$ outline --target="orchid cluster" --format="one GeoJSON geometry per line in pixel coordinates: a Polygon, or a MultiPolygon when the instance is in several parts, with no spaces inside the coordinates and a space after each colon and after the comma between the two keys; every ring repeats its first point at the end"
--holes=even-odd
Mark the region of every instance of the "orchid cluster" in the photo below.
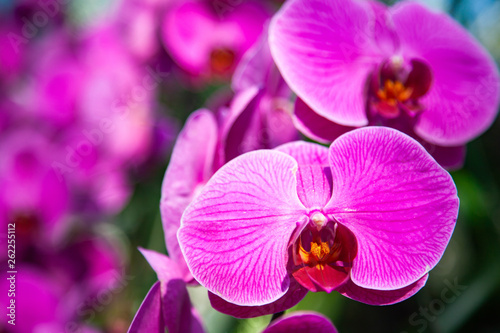
{"type": "MultiPolygon", "coordinates": [[[[500,101],[500,75],[492,57],[464,28],[444,14],[436,13],[413,1],[402,1],[390,8],[376,1],[337,0],[287,0],[266,26],[258,40],[253,33],[245,35],[257,42],[243,55],[227,48],[214,48],[210,37],[200,42],[200,29],[213,29],[216,40],[220,35],[230,40],[237,31],[226,28],[239,18],[237,10],[217,27],[202,1],[178,4],[170,15],[166,37],[174,59],[196,76],[219,73],[237,63],[231,82],[233,92],[230,99],[221,98],[191,115],[178,137],[163,181],[160,208],[168,256],[150,250],[140,249],[158,277],[133,320],[129,332],[204,332],[198,311],[191,304],[186,287],[200,285],[207,289],[212,308],[239,319],[272,314],[277,317],[300,302],[308,292],[336,292],[357,301],[372,305],[390,305],[407,299],[424,287],[430,272],[442,257],[455,228],[459,206],[456,185],[447,170],[461,168],[465,158],[465,144],[482,134],[496,118],[500,101]],[[301,142],[299,132],[312,140],[301,142]],[[181,61],[181,43],[186,57],[181,61]],[[210,58],[210,67],[201,66],[210,58]]],[[[302,314],[292,314],[271,322],[265,332],[291,332],[295,324],[287,324],[302,314]]],[[[312,331],[314,324],[302,317],[299,332],[312,331]]],[[[316,321],[323,320],[317,315],[308,315],[316,321]]],[[[326,332],[336,332],[332,325],[326,332]]]]}
{"type": "MultiPolygon", "coordinates": [[[[92,26],[70,29],[68,8],[56,3],[42,3],[43,7],[36,1],[20,1],[11,4],[11,8],[2,8],[0,23],[2,46],[0,53],[0,216],[2,223],[2,281],[1,305],[6,310],[15,296],[16,314],[10,317],[1,313],[0,332],[99,332],[89,324],[102,306],[102,300],[128,283],[125,268],[127,257],[115,227],[107,223],[126,206],[132,194],[134,179],[148,171],[147,166],[165,152],[174,133],[174,125],[164,116],[157,113],[155,93],[165,75],[164,70],[135,56],[123,40],[118,22],[95,22],[92,26]],[[10,284],[7,271],[18,272],[13,291],[8,293],[10,284]],[[42,26],[40,17],[48,18],[42,26]],[[7,229],[14,231],[7,239],[7,229]]],[[[117,331],[126,324],[116,322],[108,325],[117,331]]]]}
{"type": "MultiPolygon", "coordinates": [[[[0,2],[0,91],[0,214],[5,230],[15,225],[16,294],[16,326],[10,316],[1,316],[0,332],[105,333],[176,333],[201,333],[209,330],[191,289],[205,290],[212,309],[239,319],[273,316],[263,333],[296,332],[338,332],[327,316],[311,311],[291,311],[310,293],[336,293],[361,303],[377,306],[395,304],[411,297],[424,287],[431,271],[440,262],[455,229],[459,207],[457,189],[450,172],[463,167],[467,144],[482,135],[494,122],[500,105],[500,73],[491,55],[465,28],[445,14],[431,10],[412,0],[402,0],[390,7],[376,0],[121,0],[101,3],[109,10],[96,10],[92,1],[26,0],[0,2]],[[160,253],[150,240],[127,239],[127,229],[121,223],[137,195],[135,185],[161,171],[166,154],[170,156],[161,187],[159,211],[167,253],[160,253]],[[140,305],[126,302],[107,319],[104,308],[129,282],[127,244],[141,253],[158,277],[140,305]]],[[[12,264],[13,257],[3,250],[0,255],[4,268],[12,264]]],[[[4,310],[13,298],[2,291],[0,300],[4,310]]],[[[12,241],[3,231],[0,238],[5,249],[12,241]]],[[[7,291],[12,283],[3,276],[0,287],[7,291]]]]}

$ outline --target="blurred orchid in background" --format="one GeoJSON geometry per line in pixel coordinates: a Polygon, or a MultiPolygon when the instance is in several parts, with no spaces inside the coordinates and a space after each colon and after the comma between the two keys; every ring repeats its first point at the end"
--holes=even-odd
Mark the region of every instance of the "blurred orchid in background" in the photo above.
{"type": "Polygon", "coordinates": [[[179,66],[194,78],[215,79],[213,78],[228,79],[245,52],[258,40],[265,23],[272,14],[264,2],[253,0],[237,2],[234,6],[229,2],[206,0],[174,0],[168,9],[162,25],[162,36],[166,49],[179,66]]]}

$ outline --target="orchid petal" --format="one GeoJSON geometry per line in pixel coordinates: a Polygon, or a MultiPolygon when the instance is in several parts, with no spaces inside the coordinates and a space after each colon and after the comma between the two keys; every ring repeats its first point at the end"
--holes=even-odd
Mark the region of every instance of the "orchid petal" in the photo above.
{"type": "Polygon", "coordinates": [[[218,311],[237,318],[250,318],[272,314],[284,311],[296,305],[304,298],[308,291],[293,279],[291,279],[288,291],[278,300],[272,303],[260,306],[240,306],[228,302],[214,294],[209,292],[209,297],[212,307],[218,311]]]}
{"type": "Polygon", "coordinates": [[[148,249],[139,248],[140,251],[157,274],[160,284],[161,299],[163,320],[170,333],[182,333],[186,332],[193,333],[204,332],[199,317],[196,311],[192,306],[190,300],[186,287],[186,283],[182,278],[182,274],[176,262],[164,255],[148,249]]]}
{"type": "Polygon", "coordinates": [[[151,288],[141,305],[134,318],[128,331],[128,333],[139,333],[143,332],[158,333],[164,333],[165,327],[161,313],[161,301],[160,282],[156,282],[151,288]]]}
{"type": "Polygon", "coordinates": [[[328,202],[331,197],[332,184],[331,183],[331,173],[329,169],[328,158],[328,148],[317,144],[298,141],[277,147],[276,150],[283,152],[293,157],[298,162],[299,170],[297,177],[297,192],[300,199],[305,207],[320,209],[328,202]]]}
{"type": "Polygon", "coordinates": [[[260,135],[262,130],[262,124],[257,107],[259,100],[259,89],[255,86],[249,88],[236,93],[229,109],[229,112],[222,128],[221,141],[220,149],[222,150],[220,154],[226,162],[245,152],[262,148],[261,139],[260,135]]]}
{"type": "Polygon", "coordinates": [[[298,168],[296,160],[285,154],[275,151],[254,151],[238,157],[228,163],[217,172],[185,211],[178,234],[178,238],[187,263],[196,280],[210,291],[230,302],[239,305],[261,305],[274,302],[285,294],[289,286],[289,276],[286,268],[288,260],[288,243],[293,232],[297,225],[306,221],[305,210],[298,198],[296,189],[297,185],[296,174],[298,168]]]}
{"type": "Polygon", "coordinates": [[[343,134],[355,128],[352,127],[339,125],[319,115],[313,110],[303,101],[299,98],[296,98],[293,120],[296,128],[307,137],[312,139],[321,143],[330,143],[343,134]]]}
{"type": "Polygon", "coordinates": [[[201,324],[199,316],[196,310],[192,305],[190,301],[185,282],[180,279],[175,279],[161,284],[162,292],[162,306],[163,318],[169,333],[203,333],[204,330],[201,324]]]}
{"type": "Polygon", "coordinates": [[[378,16],[370,4],[359,1],[323,0],[293,0],[287,2],[275,16],[270,25],[269,38],[271,53],[286,82],[299,97],[322,117],[346,126],[363,126],[368,124],[365,109],[365,84],[372,70],[385,58],[390,57],[389,49],[385,43],[380,49],[374,36],[378,16]]]}
{"type": "Polygon", "coordinates": [[[428,93],[419,100],[424,106],[424,111],[415,127],[415,132],[427,141],[442,146],[455,146],[462,145],[476,137],[487,129],[493,121],[497,113],[500,100],[500,77],[494,61],[485,49],[465,29],[446,15],[432,12],[416,2],[402,2],[392,8],[392,18],[401,41],[403,57],[408,58],[423,59],[430,66],[433,76],[433,83],[428,93]]]}
{"type": "Polygon", "coordinates": [[[466,154],[466,146],[448,147],[436,146],[427,142],[418,140],[424,147],[441,166],[449,171],[454,170],[460,169],[463,165],[465,160],[466,154]]]}
{"type": "Polygon", "coordinates": [[[245,53],[240,62],[233,75],[231,87],[234,91],[238,91],[256,86],[262,89],[267,81],[270,69],[274,64],[269,48],[268,43],[267,33],[264,31],[259,41],[245,53]]]}
{"type": "Polygon", "coordinates": [[[325,208],[325,212],[332,215],[356,236],[358,244],[358,252],[351,271],[351,280],[360,287],[381,290],[390,290],[403,288],[417,281],[436,265],[440,259],[448,243],[454,228],[458,212],[458,201],[456,189],[451,176],[435,162],[422,146],[408,136],[393,129],[381,127],[368,127],[348,132],[335,141],[330,148],[330,159],[333,182],[333,193],[332,198],[325,208]]]}
{"type": "Polygon", "coordinates": [[[199,110],[192,114],[188,119],[184,128],[178,136],[162,186],[162,195],[160,203],[160,208],[168,253],[173,260],[175,260],[186,277],[191,275],[185,263],[177,241],[177,231],[179,227],[182,214],[184,210],[192,200],[200,186],[204,184],[213,173],[212,168],[217,140],[217,125],[211,112],[207,110],[199,110]]]}
{"type": "Polygon", "coordinates": [[[415,282],[403,288],[394,290],[375,290],[363,288],[358,286],[351,281],[348,282],[337,289],[339,293],[354,300],[367,304],[374,305],[388,305],[397,303],[405,300],[417,293],[426,283],[428,277],[428,273],[415,282]]]}
{"type": "Polygon", "coordinates": [[[262,333],[337,333],[336,329],[329,319],[319,313],[300,311],[302,312],[295,312],[284,316],[272,322],[262,333]]]}
{"type": "Polygon", "coordinates": [[[182,279],[183,276],[181,272],[177,263],[167,256],[152,250],[145,249],[139,247],[138,249],[148,262],[155,272],[157,274],[158,280],[166,282],[173,279],[182,279]]]}

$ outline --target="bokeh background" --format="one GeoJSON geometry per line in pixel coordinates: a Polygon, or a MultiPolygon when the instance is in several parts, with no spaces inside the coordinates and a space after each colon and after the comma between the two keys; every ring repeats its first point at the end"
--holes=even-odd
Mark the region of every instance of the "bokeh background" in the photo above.
{"type": "MultiPolygon", "coordinates": [[[[0,332],[125,332],[148,290],[156,280],[156,275],[138,251],[138,246],[166,253],[159,209],[161,184],[175,138],[189,114],[229,91],[231,68],[214,73],[194,73],[178,65],[165,43],[164,20],[174,0],[0,0],[0,195],[1,241],[6,242],[8,221],[16,221],[16,279],[17,324],[14,331],[6,322],[5,315],[0,322],[0,332]]],[[[392,306],[375,307],[356,302],[336,294],[311,293],[293,309],[314,310],[329,316],[341,332],[500,332],[500,123],[498,119],[485,134],[468,144],[466,162],[461,170],[452,172],[461,201],[459,217],[454,234],[441,262],[431,273],[426,286],[413,298],[392,306]]],[[[500,59],[500,0],[426,0],[428,6],[447,12],[471,32],[491,53],[498,63],[500,59]]],[[[223,315],[210,308],[205,291],[198,287],[190,289],[193,303],[198,307],[209,332],[257,332],[269,323],[270,316],[241,320],[223,315]]],[[[279,8],[281,1],[253,0],[270,15],[279,8]]],[[[250,0],[213,0],[228,6],[237,6],[250,0]]],[[[8,286],[2,274],[0,299],[6,302],[8,286]]],[[[2,273],[6,274],[8,262],[7,251],[1,250],[2,273]]]]}

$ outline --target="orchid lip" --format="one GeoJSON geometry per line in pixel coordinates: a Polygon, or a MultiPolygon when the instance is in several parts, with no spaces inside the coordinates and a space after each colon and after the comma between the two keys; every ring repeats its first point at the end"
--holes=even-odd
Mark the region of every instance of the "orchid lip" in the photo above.
{"type": "Polygon", "coordinates": [[[341,226],[338,222],[329,220],[320,212],[314,212],[311,218],[311,223],[306,226],[292,245],[292,258],[293,264],[291,270],[294,277],[302,286],[314,292],[319,291],[331,292],[345,283],[349,278],[349,273],[357,251],[355,238],[345,227],[341,226]]]}
{"type": "Polygon", "coordinates": [[[418,114],[423,108],[419,102],[420,98],[428,92],[431,86],[432,80],[432,74],[428,65],[422,61],[417,59],[413,59],[406,64],[404,59],[400,56],[393,56],[388,60],[384,61],[372,75],[372,82],[370,87],[371,105],[371,111],[389,119],[399,117],[402,111],[407,113],[411,116],[418,114]]]}

